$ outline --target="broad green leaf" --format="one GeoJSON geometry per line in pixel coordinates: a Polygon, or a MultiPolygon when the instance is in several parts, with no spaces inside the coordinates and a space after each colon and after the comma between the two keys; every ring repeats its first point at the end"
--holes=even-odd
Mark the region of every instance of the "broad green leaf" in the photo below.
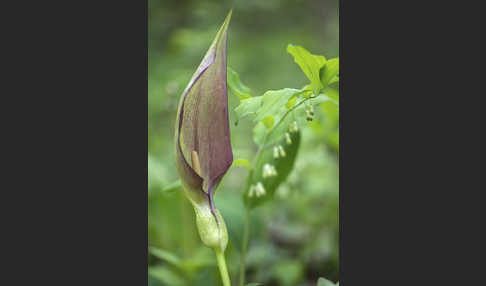
{"type": "Polygon", "coordinates": [[[336,84],[334,83],[339,83],[339,76],[336,76],[330,80],[328,84],[329,85],[336,84]]]}
{"type": "Polygon", "coordinates": [[[335,284],[330,281],[326,279],[321,277],[321,278],[318,279],[318,281],[317,286],[337,286],[337,284],[335,284]]]}
{"type": "Polygon", "coordinates": [[[325,65],[326,61],[325,57],[318,55],[314,55],[309,52],[301,46],[288,45],[287,52],[293,56],[295,61],[300,67],[310,81],[314,94],[318,94],[320,90],[323,86],[320,80],[320,73],[321,68],[325,65]]]}
{"type": "Polygon", "coordinates": [[[263,122],[260,121],[253,129],[253,139],[255,143],[259,146],[263,145],[265,137],[267,132],[263,122]]]}
{"type": "Polygon", "coordinates": [[[339,93],[338,89],[337,89],[330,87],[326,87],[322,92],[322,94],[328,97],[329,97],[330,101],[334,103],[339,106],[339,93]]]}
{"type": "Polygon", "coordinates": [[[339,74],[339,58],[334,58],[329,60],[328,60],[325,65],[321,68],[320,72],[320,76],[321,82],[323,87],[327,87],[330,84],[335,82],[339,80],[338,76],[339,74]]]}
{"type": "Polygon", "coordinates": [[[274,117],[272,116],[265,116],[262,120],[262,121],[265,126],[267,130],[267,132],[272,129],[272,128],[274,125],[274,117]]]}
{"type": "Polygon", "coordinates": [[[256,111],[257,115],[255,121],[261,120],[267,116],[273,116],[278,121],[285,111],[286,110],[285,105],[291,97],[300,92],[300,90],[288,88],[285,88],[280,90],[272,90],[265,92],[263,96],[262,95],[262,100],[260,108],[256,111]]]}
{"type": "Polygon", "coordinates": [[[285,117],[280,120],[283,122],[277,123],[267,136],[265,143],[266,145],[273,144],[277,141],[281,139],[288,130],[288,126],[295,121],[299,128],[305,127],[307,125],[305,109],[306,111],[307,106],[315,106],[327,101],[333,102],[331,98],[323,94],[319,94],[321,95],[315,97],[306,99],[302,98],[298,99],[296,104],[291,111],[287,111],[285,117]]]}
{"type": "Polygon", "coordinates": [[[256,114],[257,110],[260,108],[262,101],[263,97],[261,96],[257,96],[259,97],[254,97],[246,99],[240,101],[240,103],[235,109],[235,110],[237,117],[235,124],[237,124],[240,119],[244,117],[249,115],[256,114]]]}
{"type": "Polygon", "coordinates": [[[239,158],[241,159],[237,159],[233,161],[233,166],[240,166],[245,167],[249,169],[251,168],[251,164],[248,159],[239,158]]]}
{"type": "Polygon", "coordinates": [[[272,198],[275,191],[281,183],[285,181],[293,168],[300,143],[301,136],[299,131],[297,132],[289,132],[290,140],[290,144],[283,135],[281,139],[270,145],[265,145],[256,160],[255,166],[250,173],[248,179],[248,183],[244,192],[243,193],[243,199],[247,208],[253,208],[260,205],[272,198]],[[263,172],[265,164],[268,164],[274,167],[276,171],[277,175],[264,178],[263,172]],[[257,196],[254,191],[250,190],[260,182],[264,189],[264,194],[257,196]],[[278,158],[274,157],[274,148],[279,148],[280,145],[285,154],[282,156],[279,151],[278,158]]]}
{"type": "Polygon", "coordinates": [[[227,83],[233,93],[237,95],[240,100],[242,100],[247,99],[252,97],[251,93],[251,89],[242,83],[238,74],[234,70],[229,67],[227,67],[228,72],[227,79],[227,83]]]}
{"type": "Polygon", "coordinates": [[[297,99],[297,95],[296,97],[295,95],[289,99],[285,106],[286,106],[287,110],[291,109],[295,104],[297,99]]]}

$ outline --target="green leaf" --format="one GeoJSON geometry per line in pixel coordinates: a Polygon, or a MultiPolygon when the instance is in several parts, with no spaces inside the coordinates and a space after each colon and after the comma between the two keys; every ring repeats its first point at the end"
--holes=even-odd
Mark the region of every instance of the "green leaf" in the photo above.
{"type": "Polygon", "coordinates": [[[338,81],[339,79],[338,75],[339,73],[339,58],[335,58],[328,60],[324,66],[320,69],[320,76],[321,82],[323,87],[327,87],[330,84],[338,81]]]}
{"type": "Polygon", "coordinates": [[[235,109],[236,114],[237,118],[235,124],[237,124],[240,119],[244,117],[249,115],[256,114],[257,110],[260,108],[262,101],[263,97],[261,96],[257,96],[259,97],[254,97],[246,99],[240,101],[240,103],[235,109]]]}
{"type": "Polygon", "coordinates": [[[274,117],[272,116],[265,116],[262,120],[262,121],[265,126],[267,130],[267,132],[272,129],[272,128],[274,125],[274,117]]]}
{"type": "Polygon", "coordinates": [[[251,169],[251,163],[246,159],[241,158],[233,161],[233,166],[240,166],[245,167],[249,169],[251,169]]]}
{"type": "MultiPolygon", "coordinates": [[[[275,143],[275,140],[280,140],[284,135],[290,124],[295,120],[293,114],[294,111],[289,111],[286,107],[282,106],[276,106],[269,105],[268,107],[259,111],[258,114],[261,112],[272,113],[274,114],[274,124],[271,125],[272,129],[268,128],[271,122],[264,122],[263,119],[254,127],[253,132],[253,138],[255,143],[259,146],[271,144],[275,143]],[[290,115],[284,116],[287,112],[291,113],[290,115]],[[279,122],[285,117],[285,122],[279,122]]],[[[288,96],[288,95],[292,96],[292,94],[287,93],[283,93],[284,95],[280,100],[282,101],[275,104],[281,104],[288,96]]],[[[265,93],[269,96],[278,98],[278,93],[265,93]]],[[[275,98],[270,98],[269,102],[275,102],[279,100],[272,100],[275,98]]],[[[292,92],[294,95],[296,94],[292,92]]]]}
{"type": "Polygon", "coordinates": [[[326,87],[322,92],[322,94],[328,97],[329,97],[330,101],[334,103],[339,106],[339,93],[338,89],[337,89],[330,87],[326,87]]]}
{"type": "Polygon", "coordinates": [[[166,182],[167,171],[164,165],[153,156],[149,153],[148,156],[148,186],[149,194],[155,190],[155,189],[159,190],[166,182]]]}
{"type": "Polygon", "coordinates": [[[330,102],[325,102],[320,105],[320,109],[323,115],[323,119],[320,124],[322,124],[320,128],[323,135],[327,141],[328,144],[337,151],[339,151],[339,106],[334,103],[330,102]]]}
{"type": "Polygon", "coordinates": [[[181,188],[182,186],[180,179],[176,181],[168,185],[167,185],[162,188],[162,192],[172,192],[177,190],[181,188]]]}
{"type": "Polygon", "coordinates": [[[253,129],[253,139],[255,143],[259,146],[263,145],[266,133],[267,133],[266,129],[263,123],[263,122],[260,121],[253,129]]]}
{"type": "Polygon", "coordinates": [[[321,277],[321,278],[318,279],[317,286],[336,286],[339,284],[334,284],[334,283],[326,279],[321,277]]]}
{"type": "Polygon", "coordinates": [[[261,283],[250,283],[248,284],[244,285],[246,286],[259,286],[264,284],[261,283]]]}
{"type": "Polygon", "coordinates": [[[257,113],[255,121],[263,120],[262,119],[267,116],[273,116],[278,121],[285,111],[286,110],[285,106],[291,97],[300,92],[300,90],[288,88],[285,88],[280,90],[272,90],[265,92],[263,96],[262,95],[262,100],[260,108],[255,112],[257,113]]]}
{"type": "Polygon", "coordinates": [[[277,264],[273,265],[271,270],[272,276],[276,278],[280,282],[276,285],[285,286],[291,286],[300,285],[299,281],[303,278],[304,272],[304,268],[303,264],[295,260],[280,260],[277,264]]]}
{"type": "Polygon", "coordinates": [[[336,76],[330,80],[328,84],[329,85],[336,84],[334,83],[339,83],[339,76],[336,76]]]}
{"type": "Polygon", "coordinates": [[[190,276],[194,275],[203,268],[207,268],[208,266],[215,265],[216,261],[214,261],[214,255],[210,249],[205,247],[200,247],[193,252],[192,252],[190,256],[183,260],[182,267],[184,270],[184,274],[190,276]]]}
{"type": "Polygon", "coordinates": [[[229,67],[227,67],[227,83],[233,93],[237,95],[240,100],[242,100],[247,99],[252,97],[251,93],[251,89],[242,83],[238,74],[234,70],[229,67]]]}
{"type": "Polygon", "coordinates": [[[150,247],[149,250],[151,254],[152,254],[158,258],[163,260],[177,267],[180,267],[182,262],[177,256],[167,251],[160,249],[152,247],[150,247]]]}
{"type": "Polygon", "coordinates": [[[183,279],[179,274],[174,271],[172,271],[166,267],[162,266],[154,266],[148,268],[148,274],[156,279],[161,281],[167,285],[175,285],[173,286],[185,285],[185,283],[183,279]]]}
{"type": "Polygon", "coordinates": [[[292,110],[283,118],[279,124],[275,126],[267,136],[265,144],[273,144],[277,141],[281,139],[288,130],[288,128],[294,121],[297,122],[298,127],[304,127],[307,125],[305,109],[306,111],[307,106],[315,106],[327,101],[335,103],[331,98],[324,94],[321,94],[312,98],[307,99],[303,98],[298,99],[296,104],[292,110]],[[307,102],[303,103],[304,99],[307,102]]]}
{"type": "Polygon", "coordinates": [[[287,109],[288,110],[292,108],[295,104],[297,99],[297,96],[293,95],[295,96],[291,97],[285,105],[285,106],[287,109]]]}
{"type": "Polygon", "coordinates": [[[313,55],[301,46],[288,45],[287,52],[293,56],[295,61],[300,67],[310,81],[312,86],[312,90],[314,94],[318,94],[319,90],[323,88],[323,86],[320,80],[320,73],[321,68],[325,65],[326,61],[325,57],[318,55],[313,55]]]}
{"type": "MultiPolygon", "coordinates": [[[[290,145],[283,135],[275,144],[265,145],[256,160],[255,167],[251,171],[248,178],[248,183],[243,194],[243,199],[246,207],[250,208],[250,209],[258,206],[271,199],[279,185],[285,181],[292,170],[294,165],[300,143],[300,132],[289,132],[290,140],[290,145]],[[264,179],[263,172],[265,164],[269,164],[275,168],[277,174],[275,176],[265,177],[264,179]],[[260,182],[265,191],[263,195],[256,196],[254,191],[250,191],[260,182]],[[274,157],[274,148],[280,146],[286,154],[283,156],[279,153],[278,159],[274,157]]],[[[288,126],[286,126],[288,131],[288,126]]]]}

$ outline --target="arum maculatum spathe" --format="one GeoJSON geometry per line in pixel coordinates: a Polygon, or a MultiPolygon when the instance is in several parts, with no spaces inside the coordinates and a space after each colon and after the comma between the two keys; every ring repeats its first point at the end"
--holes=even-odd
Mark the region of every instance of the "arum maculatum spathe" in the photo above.
{"type": "Polygon", "coordinates": [[[198,230],[203,243],[217,252],[224,253],[228,240],[227,230],[223,218],[215,206],[213,197],[216,189],[222,178],[233,162],[233,155],[230,140],[229,121],[228,114],[226,53],[227,45],[227,31],[231,15],[230,11],[210,47],[180,98],[177,114],[175,131],[176,164],[186,197],[191,201],[195,211],[198,230]]]}

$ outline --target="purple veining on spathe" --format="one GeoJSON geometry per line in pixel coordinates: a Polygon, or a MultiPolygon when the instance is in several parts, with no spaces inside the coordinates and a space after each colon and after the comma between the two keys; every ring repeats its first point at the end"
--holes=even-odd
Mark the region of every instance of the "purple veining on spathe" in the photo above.
{"type": "Polygon", "coordinates": [[[208,200],[212,214],[218,220],[213,198],[214,192],[224,175],[231,165],[233,158],[231,147],[229,129],[229,119],[227,99],[226,64],[227,32],[227,25],[229,21],[229,15],[183,93],[179,105],[176,143],[178,162],[178,168],[185,183],[195,191],[196,187],[208,200]],[[197,173],[189,161],[194,159],[188,157],[194,151],[199,155],[200,163],[200,168],[197,173]],[[197,90],[191,91],[196,86],[197,90]]]}

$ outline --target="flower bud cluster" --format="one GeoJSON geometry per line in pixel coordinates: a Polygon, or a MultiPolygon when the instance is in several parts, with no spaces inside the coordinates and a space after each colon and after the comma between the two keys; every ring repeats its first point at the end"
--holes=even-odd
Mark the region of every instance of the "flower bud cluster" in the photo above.
{"type": "Polygon", "coordinates": [[[275,159],[277,159],[281,157],[285,157],[286,155],[286,153],[284,149],[281,145],[277,145],[279,146],[274,146],[273,153],[274,160],[275,159]]]}
{"type": "Polygon", "coordinates": [[[250,188],[248,196],[250,197],[250,198],[254,196],[258,197],[262,196],[266,194],[266,192],[262,183],[260,182],[259,182],[255,185],[251,185],[250,188]]]}
{"type": "Polygon", "coordinates": [[[285,134],[286,143],[289,145],[292,144],[292,141],[289,133],[287,131],[285,134]]]}
{"type": "Polygon", "coordinates": [[[297,132],[298,130],[298,126],[296,121],[293,121],[289,128],[289,132],[292,133],[297,132]]]}
{"type": "Polygon", "coordinates": [[[274,166],[270,164],[265,164],[263,167],[263,178],[272,177],[277,175],[277,172],[274,166]]]}

